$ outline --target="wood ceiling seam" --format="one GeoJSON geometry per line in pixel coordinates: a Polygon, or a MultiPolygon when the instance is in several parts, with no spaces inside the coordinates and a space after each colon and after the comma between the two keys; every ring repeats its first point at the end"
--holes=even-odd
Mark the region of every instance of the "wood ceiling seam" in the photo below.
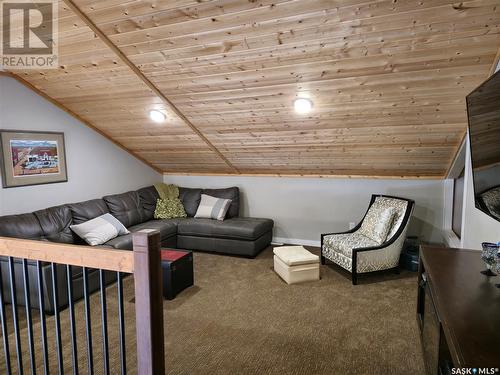
{"type": "Polygon", "coordinates": [[[160,98],[161,98],[178,117],[182,119],[189,128],[200,137],[208,147],[221,158],[226,165],[236,173],[240,172],[200,131],[161,91],[144,75],[136,65],[132,63],[124,53],[99,29],[86,14],[82,12],[72,0],[63,0],[66,5],[81,19],[85,22],[92,31],[126,64],[135,74],[139,78],[160,98]]]}
{"type": "Polygon", "coordinates": [[[70,115],[74,118],[102,136],[114,144],[134,157],[154,170],[159,173],[164,173],[164,171],[148,161],[119,142],[109,136],[104,132],[92,124],[92,123],[70,109],[68,108],[57,100],[51,97],[24,79],[20,76],[14,73],[10,72],[0,71],[0,76],[10,77],[14,79],[38,95],[42,97],[57,107],[70,115]]]}

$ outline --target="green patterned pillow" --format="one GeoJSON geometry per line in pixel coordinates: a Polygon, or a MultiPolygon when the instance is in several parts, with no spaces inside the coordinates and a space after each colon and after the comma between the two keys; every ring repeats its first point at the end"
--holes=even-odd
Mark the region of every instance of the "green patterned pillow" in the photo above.
{"type": "Polygon", "coordinates": [[[164,199],[157,199],[157,203],[156,208],[154,214],[154,218],[157,219],[183,218],[188,216],[187,215],[182,204],[179,198],[168,198],[164,199]]]}

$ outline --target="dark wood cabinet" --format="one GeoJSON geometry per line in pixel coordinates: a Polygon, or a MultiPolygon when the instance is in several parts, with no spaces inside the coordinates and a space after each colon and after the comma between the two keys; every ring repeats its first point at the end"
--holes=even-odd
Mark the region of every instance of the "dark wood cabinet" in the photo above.
{"type": "Polygon", "coordinates": [[[452,374],[452,368],[472,368],[483,369],[485,374],[493,374],[500,365],[500,289],[494,285],[500,282],[500,276],[489,278],[479,272],[485,267],[481,260],[479,251],[422,246],[421,251],[418,284],[417,319],[419,325],[424,359],[428,374],[452,374]]]}

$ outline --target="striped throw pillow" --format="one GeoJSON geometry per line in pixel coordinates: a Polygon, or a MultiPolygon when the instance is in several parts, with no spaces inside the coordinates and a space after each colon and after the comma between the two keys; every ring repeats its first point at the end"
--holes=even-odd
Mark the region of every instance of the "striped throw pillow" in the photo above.
{"type": "Polygon", "coordinates": [[[226,199],[218,198],[205,194],[201,194],[201,200],[194,218],[207,218],[216,219],[222,221],[225,217],[231,203],[231,199],[226,199]]]}
{"type": "Polygon", "coordinates": [[[77,225],[71,225],[70,229],[89,244],[89,245],[94,246],[103,244],[112,239],[118,236],[130,233],[122,223],[109,213],[104,214],[93,219],[77,225]]]}

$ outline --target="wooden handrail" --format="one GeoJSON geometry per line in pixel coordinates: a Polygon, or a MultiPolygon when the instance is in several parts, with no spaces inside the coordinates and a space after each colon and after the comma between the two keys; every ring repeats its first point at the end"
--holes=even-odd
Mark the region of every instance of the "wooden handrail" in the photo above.
{"type": "Polygon", "coordinates": [[[130,273],[134,273],[134,255],[132,251],[120,250],[109,248],[74,245],[50,242],[2,237],[0,237],[0,256],[8,256],[55,263],[92,268],[130,273]]]}

